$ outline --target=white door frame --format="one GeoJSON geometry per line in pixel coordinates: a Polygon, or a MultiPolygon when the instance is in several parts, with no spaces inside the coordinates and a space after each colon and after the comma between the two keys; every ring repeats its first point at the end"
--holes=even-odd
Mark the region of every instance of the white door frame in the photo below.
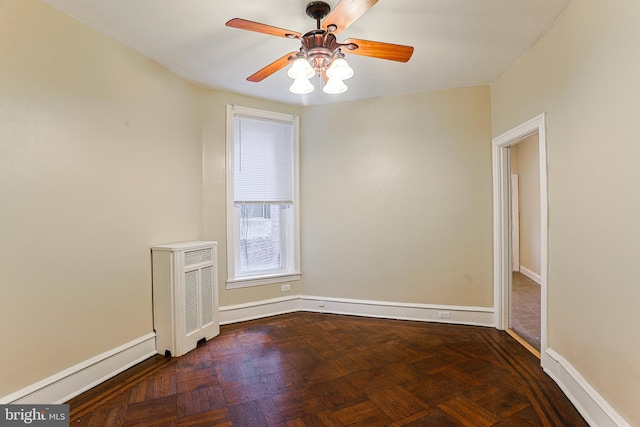
{"type": "Polygon", "coordinates": [[[520,229],[519,224],[519,176],[516,174],[511,174],[511,230],[512,242],[511,246],[512,250],[512,272],[520,272],[520,265],[519,248],[520,244],[519,239],[519,233],[520,229]]]}
{"type": "Polygon", "coordinates": [[[540,244],[541,256],[541,355],[547,348],[547,282],[548,260],[548,204],[546,140],[546,116],[544,113],[493,139],[492,145],[493,167],[494,227],[494,316],[495,328],[503,330],[510,326],[512,262],[511,261],[510,174],[509,147],[519,142],[524,138],[537,132],[538,136],[540,175],[540,218],[541,240],[540,244]]]}

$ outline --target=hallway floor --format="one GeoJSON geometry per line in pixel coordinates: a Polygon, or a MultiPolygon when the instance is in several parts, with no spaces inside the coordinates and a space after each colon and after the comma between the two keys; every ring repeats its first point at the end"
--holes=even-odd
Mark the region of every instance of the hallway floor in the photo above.
{"type": "Polygon", "coordinates": [[[526,276],[519,272],[513,272],[512,312],[511,325],[511,329],[523,339],[537,350],[540,351],[541,345],[540,341],[541,333],[540,329],[541,325],[541,286],[526,276]]]}

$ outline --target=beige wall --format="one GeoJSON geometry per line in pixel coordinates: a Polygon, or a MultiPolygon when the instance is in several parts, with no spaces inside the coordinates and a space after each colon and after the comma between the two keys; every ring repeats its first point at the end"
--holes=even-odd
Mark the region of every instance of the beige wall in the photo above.
{"type": "Polygon", "coordinates": [[[206,91],[202,96],[204,180],[204,238],[219,241],[220,284],[220,305],[226,306],[297,294],[390,301],[491,307],[492,303],[491,222],[491,192],[489,95],[488,87],[481,87],[305,108],[275,103],[222,92],[206,91]],[[231,290],[224,289],[226,274],[225,183],[225,107],[227,103],[301,115],[302,282],[292,282],[292,290],[283,295],[278,284],[231,290]]]}
{"type": "Polygon", "coordinates": [[[201,140],[197,92],[194,87],[131,50],[35,0],[5,0],[0,3],[0,311],[0,393],[1,397],[152,331],[150,245],[199,238],[202,230],[201,163],[201,140]]]}
{"type": "Polygon", "coordinates": [[[540,261],[541,257],[540,218],[540,181],[538,135],[537,133],[524,139],[511,147],[512,173],[518,174],[519,218],[519,244],[520,266],[529,270],[537,275],[541,275],[541,266],[540,261]]]}
{"type": "Polygon", "coordinates": [[[638,285],[640,244],[640,194],[637,184],[640,180],[640,142],[637,125],[640,108],[640,57],[637,53],[640,42],[640,2],[633,0],[583,0],[572,2],[553,28],[525,55],[492,85],[492,112],[493,134],[498,135],[543,112],[547,112],[549,217],[549,268],[548,283],[549,345],[560,354],[632,425],[640,425],[640,341],[638,337],[640,289],[638,285]]]}
{"type": "Polygon", "coordinates": [[[305,108],[301,116],[302,138],[302,263],[305,294],[312,295],[386,301],[491,307],[492,303],[492,261],[490,117],[489,91],[486,86],[431,93],[384,98],[305,108]]]}

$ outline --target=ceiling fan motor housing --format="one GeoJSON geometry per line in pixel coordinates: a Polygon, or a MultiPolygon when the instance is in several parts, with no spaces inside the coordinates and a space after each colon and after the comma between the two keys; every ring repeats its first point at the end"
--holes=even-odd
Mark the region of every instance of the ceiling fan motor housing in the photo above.
{"type": "Polygon", "coordinates": [[[314,30],[307,33],[301,38],[302,46],[303,46],[302,51],[306,53],[307,58],[314,69],[319,70],[326,69],[335,54],[340,49],[340,45],[337,41],[335,35],[334,35],[323,30],[314,30]]]}

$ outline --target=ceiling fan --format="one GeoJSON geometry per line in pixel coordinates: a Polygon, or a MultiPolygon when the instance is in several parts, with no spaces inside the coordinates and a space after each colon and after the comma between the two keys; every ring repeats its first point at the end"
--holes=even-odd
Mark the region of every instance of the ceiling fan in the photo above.
{"type": "Polygon", "coordinates": [[[287,38],[301,40],[301,46],[298,52],[290,52],[248,77],[248,81],[259,82],[293,62],[287,74],[294,79],[294,84],[289,88],[292,92],[302,94],[312,92],[313,86],[308,80],[315,75],[321,76],[326,83],[323,90],[328,93],[341,93],[347,89],[343,81],[353,76],[353,71],[345,61],[343,51],[352,54],[407,63],[415,48],[408,46],[360,39],[348,38],[342,43],[338,42],[335,35],[343,31],[372,7],[379,0],[341,0],[332,11],[325,1],[311,1],[306,8],[306,14],[316,21],[316,28],[304,34],[289,30],[239,18],[230,19],[225,26],[287,38]]]}

